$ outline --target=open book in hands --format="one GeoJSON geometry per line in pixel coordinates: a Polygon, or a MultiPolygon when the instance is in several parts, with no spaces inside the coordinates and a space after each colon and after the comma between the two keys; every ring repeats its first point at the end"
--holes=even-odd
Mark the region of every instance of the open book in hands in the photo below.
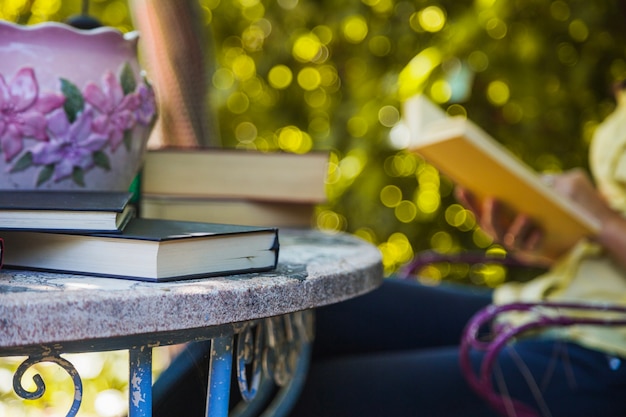
{"type": "MultiPolygon", "coordinates": [[[[412,127],[413,141],[410,149],[419,154],[453,181],[468,190],[478,198],[492,197],[519,213],[525,213],[543,229],[545,234],[540,250],[542,255],[549,258],[555,258],[562,254],[583,238],[594,235],[600,228],[597,220],[584,215],[573,202],[558,194],[542,181],[539,175],[473,122],[463,117],[437,117],[430,123],[421,125],[418,133],[412,127]]],[[[412,114],[406,114],[405,118],[412,118],[412,114]]]]}

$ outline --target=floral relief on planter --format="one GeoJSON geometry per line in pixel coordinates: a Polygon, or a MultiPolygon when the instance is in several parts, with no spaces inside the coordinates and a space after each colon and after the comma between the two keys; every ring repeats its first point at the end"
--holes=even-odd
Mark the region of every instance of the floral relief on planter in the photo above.
{"type": "Polygon", "coordinates": [[[0,185],[4,189],[79,189],[83,188],[120,190],[127,189],[138,170],[145,151],[145,146],[156,115],[156,105],[153,90],[143,77],[136,60],[136,36],[126,36],[113,28],[102,28],[86,31],[81,31],[59,23],[47,23],[31,26],[22,26],[0,21],[0,38],[8,40],[0,48],[0,166],[3,170],[0,185]],[[11,56],[12,66],[6,64],[11,56]]]}

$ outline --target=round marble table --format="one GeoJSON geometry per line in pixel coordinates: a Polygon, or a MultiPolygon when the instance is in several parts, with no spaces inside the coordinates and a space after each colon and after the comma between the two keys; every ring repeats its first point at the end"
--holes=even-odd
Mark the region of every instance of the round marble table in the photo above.
{"type": "Polygon", "coordinates": [[[270,377],[287,391],[275,407],[286,409],[285,399],[298,393],[298,383],[307,365],[306,353],[312,338],[312,309],[360,295],[378,287],[383,278],[380,253],[373,245],[346,234],[330,234],[317,231],[280,230],[279,265],[275,271],[163,283],[154,283],[117,279],[5,269],[0,270],[0,356],[29,356],[14,375],[14,387],[22,398],[37,398],[41,393],[30,393],[23,389],[20,381],[26,369],[38,362],[55,362],[72,376],[75,386],[75,400],[67,416],[76,415],[82,395],[82,382],[74,367],[60,353],[129,349],[130,355],[129,416],[151,416],[152,408],[151,347],[211,339],[213,344],[207,410],[212,417],[227,415],[228,384],[223,383],[230,375],[234,353],[236,365],[254,367],[252,380],[246,380],[246,372],[241,372],[240,385],[244,399],[252,401],[262,386],[261,369],[272,369],[270,377]],[[243,353],[251,351],[263,356],[264,363],[259,359],[243,353]],[[293,361],[296,356],[304,359],[293,361]]]}

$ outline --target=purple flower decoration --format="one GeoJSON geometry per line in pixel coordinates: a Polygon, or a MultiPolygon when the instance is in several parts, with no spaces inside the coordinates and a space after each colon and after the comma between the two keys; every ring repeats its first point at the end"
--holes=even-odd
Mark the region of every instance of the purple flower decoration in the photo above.
{"type": "Polygon", "coordinates": [[[39,86],[32,68],[22,68],[8,84],[0,74],[0,143],[6,161],[10,161],[23,150],[23,138],[33,138],[37,140],[43,140],[47,139],[46,130],[46,114],[62,106],[65,100],[64,95],[52,93],[43,93],[39,96],[39,86]]]}
{"type": "Polygon", "coordinates": [[[145,125],[149,125],[152,121],[156,112],[156,102],[154,93],[153,89],[145,84],[140,84],[137,89],[137,95],[139,96],[140,102],[139,106],[135,114],[137,119],[141,124],[145,125]]]}
{"type": "Polygon", "coordinates": [[[86,171],[94,166],[93,153],[102,149],[106,146],[108,138],[104,134],[93,132],[91,128],[94,118],[92,109],[88,107],[78,115],[74,123],[70,125],[65,112],[61,109],[52,113],[48,120],[49,141],[35,145],[31,150],[34,165],[54,165],[54,180],[59,181],[71,175],[76,167],[86,171]]]}
{"type": "Polygon", "coordinates": [[[84,87],[83,94],[86,102],[90,104],[101,113],[93,121],[93,129],[109,138],[112,150],[115,151],[124,140],[124,132],[132,128],[136,121],[136,112],[140,104],[140,96],[136,93],[125,95],[121,85],[117,79],[111,72],[107,72],[104,77],[101,90],[95,83],[90,83],[84,87]]]}

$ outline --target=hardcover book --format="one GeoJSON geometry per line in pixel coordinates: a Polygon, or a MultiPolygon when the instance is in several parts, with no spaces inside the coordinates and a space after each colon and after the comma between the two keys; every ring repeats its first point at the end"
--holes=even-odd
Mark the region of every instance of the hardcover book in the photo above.
{"type": "Polygon", "coordinates": [[[584,237],[594,235],[600,227],[596,220],[584,215],[571,201],[557,193],[541,180],[540,175],[533,170],[473,122],[461,117],[452,117],[432,122],[414,142],[411,148],[453,181],[467,189],[479,198],[492,197],[501,201],[516,212],[527,214],[545,230],[544,242],[540,252],[551,259],[563,253],[584,237]]]}
{"type": "Polygon", "coordinates": [[[1,190],[0,195],[0,229],[62,231],[91,232],[119,232],[134,214],[134,207],[129,204],[132,194],[128,192],[72,191],[38,191],[16,190],[1,190]]]}
{"type": "Polygon", "coordinates": [[[216,148],[166,148],[147,152],[141,176],[141,189],[143,195],[162,195],[197,198],[242,199],[262,201],[301,203],[320,203],[326,201],[325,181],[328,167],[328,152],[312,152],[305,154],[298,154],[282,152],[266,152],[216,148]]]}
{"type": "Polygon", "coordinates": [[[295,228],[309,228],[313,226],[315,206],[313,203],[298,203],[263,201],[240,199],[201,198],[191,198],[168,196],[156,196],[144,195],[141,200],[140,211],[141,217],[221,223],[245,224],[259,226],[267,226],[295,228]]]}
{"type": "Polygon", "coordinates": [[[276,267],[279,249],[278,230],[273,228],[154,219],[133,218],[121,233],[78,234],[29,231],[3,231],[2,236],[5,243],[4,261],[6,267],[93,275],[150,281],[165,281],[271,270],[276,267]]]}

